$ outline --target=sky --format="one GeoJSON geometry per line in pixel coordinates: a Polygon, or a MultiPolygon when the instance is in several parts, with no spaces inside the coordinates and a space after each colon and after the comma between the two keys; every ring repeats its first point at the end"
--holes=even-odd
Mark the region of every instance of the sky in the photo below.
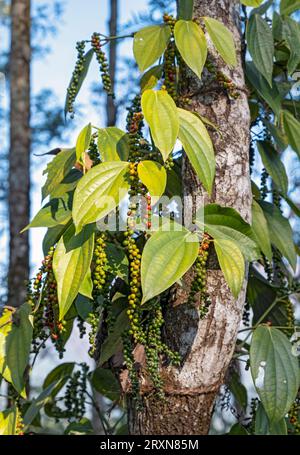
{"type": "MultiPolygon", "coordinates": [[[[68,85],[74,66],[76,58],[76,41],[89,39],[94,30],[108,35],[108,29],[107,25],[108,17],[109,0],[64,0],[65,7],[61,22],[57,24],[58,30],[54,37],[47,37],[45,44],[51,48],[51,53],[44,58],[34,60],[32,68],[32,89],[34,95],[44,88],[52,89],[63,109],[68,85]]],[[[105,126],[105,118],[101,112],[97,112],[91,105],[91,93],[90,89],[92,81],[99,81],[99,71],[96,63],[94,60],[78,97],[78,102],[82,107],[80,114],[76,116],[76,126],[71,133],[71,142],[67,144],[45,144],[45,150],[35,150],[35,153],[42,153],[57,146],[73,146],[81,128],[90,122],[100,127],[105,126]]],[[[33,176],[32,203],[31,211],[33,216],[39,210],[41,201],[40,191],[44,180],[42,173],[49,158],[37,158],[38,167],[34,166],[33,176]]],[[[138,12],[147,11],[147,0],[119,0],[120,10],[119,16],[122,23],[127,23],[138,12]]],[[[31,239],[31,260],[33,271],[38,267],[42,256],[42,240],[45,230],[41,229],[34,229],[30,231],[31,239]]],[[[132,39],[128,39],[121,42],[118,49],[119,56],[132,56],[132,39]]],[[[45,3],[45,0],[33,0],[33,6],[45,3]]]]}

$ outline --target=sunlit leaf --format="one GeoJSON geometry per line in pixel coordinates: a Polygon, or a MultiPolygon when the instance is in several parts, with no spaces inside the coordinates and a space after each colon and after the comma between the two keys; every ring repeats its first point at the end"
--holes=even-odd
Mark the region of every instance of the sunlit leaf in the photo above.
{"type": "Polygon", "coordinates": [[[184,275],[194,263],[198,254],[199,242],[196,235],[192,234],[182,226],[180,231],[159,231],[153,234],[146,244],[142,255],[141,270],[141,276],[143,296],[143,302],[147,301],[166,290],[184,275]]]}
{"type": "Polygon", "coordinates": [[[244,281],[245,271],[245,263],[244,258],[241,252],[236,243],[230,240],[220,239],[215,239],[214,244],[220,267],[224,275],[226,281],[234,297],[237,298],[241,290],[244,281]]]}
{"type": "Polygon", "coordinates": [[[179,125],[178,114],[175,102],[173,100],[166,90],[160,90],[156,91],[152,90],[146,90],[143,94],[141,103],[144,116],[149,125],[154,142],[162,154],[165,161],[175,145],[179,130],[179,125]]]}
{"type": "Polygon", "coordinates": [[[190,112],[182,109],[178,109],[180,126],[179,131],[179,138],[190,161],[201,182],[210,195],[211,194],[215,173],[215,158],[213,145],[206,128],[201,120],[197,116],[190,112]]]}
{"type": "Polygon", "coordinates": [[[98,129],[98,146],[102,162],[122,161],[126,161],[128,159],[129,151],[129,142],[127,134],[123,131],[116,127],[106,127],[108,128],[98,129]]]}
{"type": "Polygon", "coordinates": [[[206,61],[207,55],[207,44],[206,39],[204,33],[200,27],[194,22],[189,20],[180,20],[176,22],[174,30],[175,43],[182,57],[185,62],[194,72],[197,76],[201,79],[203,68],[206,61]]]}
{"type": "Polygon", "coordinates": [[[208,17],[204,17],[203,19],[209,35],[215,47],[225,62],[229,65],[233,67],[237,65],[237,59],[234,39],[233,35],[229,29],[221,22],[215,19],[208,17]]]}
{"type": "Polygon", "coordinates": [[[267,222],[265,217],[263,211],[260,206],[256,201],[252,201],[252,229],[256,238],[257,243],[264,254],[271,263],[272,260],[272,251],[269,232],[267,222]]]}
{"type": "Polygon", "coordinates": [[[73,204],[73,219],[77,233],[81,230],[83,226],[94,222],[103,218],[111,212],[118,205],[120,201],[127,193],[129,186],[126,176],[128,166],[127,162],[118,161],[102,163],[94,167],[83,176],[75,190],[73,204]]]}
{"type": "Polygon", "coordinates": [[[152,204],[154,204],[163,194],[165,190],[167,181],[167,176],[166,171],[164,167],[158,163],[153,161],[141,161],[138,165],[138,174],[141,181],[147,188],[152,198],[152,204]]]}
{"type": "Polygon", "coordinates": [[[133,47],[133,53],[139,67],[140,71],[144,71],[155,62],[162,55],[166,48],[171,35],[171,28],[167,25],[155,25],[146,27],[137,32],[134,36],[133,47]]]}

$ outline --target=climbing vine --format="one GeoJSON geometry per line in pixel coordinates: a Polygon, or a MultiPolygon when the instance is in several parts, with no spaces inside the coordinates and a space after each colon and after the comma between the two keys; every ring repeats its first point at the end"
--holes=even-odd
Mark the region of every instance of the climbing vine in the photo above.
{"type": "MultiPolygon", "coordinates": [[[[193,20],[191,7],[177,18],[165,13],[160,24],[146,27],[124,38],[133,38],[133,54],[141,73],[140,93],[129,102],[125,132],[117,127],[102,128],[89,123],[80,130],[75,147],[61,150],[47,166],[42,196],[49,199],[26,228],[47,227],[44,243],[45,257],[36,276],[28,285],[28,299],[20,309],[5,308],[0,319],[0,373],[17,394],[10,412],[16,416],[13,432],[18,435],[28,431],[39,414],[37,406],[26,398],[27,367],[34,365],[39,354],[50,339],[62,359],[75,320],[82,338],[88,331],[90,356],[96,359],[98,368],[91,372],[86,364],[62,363],[45,378],[42,398],[47,416],[57,419],[67,419],[70,424],[83,425],[87,403],[94,399],[89,390],[89,386],[121,405],[123,395],[128,394],[142,407],[142,393],[150,390],[164,401],[164,383],[160,366],[167,363],[179,367],[183,359],[166,344],[164,337],[164,310],[168,302],[168,294],[174,285],[179,286],[186,272],[193,271],[190,293],[185,305],[197,309],[200,320],[208,317],[211,304],[207,287],[210,260],[217,262],[234,297],[238,297],[245,283],[246,271],[250,266],[243,335],[238,339],[235,356],[249,365],[259,400],[252,402],[250,414],[245,418],[237,413],[239,422],[232,432],[260,434],[262,426],[271,434],[299,433],[299,374],[294,295],[299,293],[299,284],[295,277],[297,257],[291,226],[282,209],[285,203],[299,216],[299,209],[289,198],[288,178],[282,159],[282,152],[289,146],[300,155],[300,123],[297,115],[300,101],[291,96],[293,74],[300,65],[300,58],[291,35],[298,23],[288,15],[298,8],[285,10],[287,2],[281,2],[281,12],[264,18],[272,1],[255,9],[243,9],[245,44],[251,58],[245,62],[251,118],[251,144],[249,152],[252,177],[256,159],[261,159],[260,187],[253,181],[252,224],[247,223],[235,209],[221,206],[214,201],[215,154],[211,133],[218,126],[189,110],[189,98],[181,99],[179,78],[180,70],[191,71],[201,80],[204,71],[227,93],[230,103],[238,102],[240,91],[230,75],[238,61],[233,35],[224,24],[209,17],[193,20]],[[200,207],[189,225],[184,225],[174,201],[179,195],[174,180],[179,179],[184,153],[211,202],[200,207]],[[228,75],[217,70],[215,60],[221,58],[227,64],[228,75]],[[263,385],[257,385],[257,379],[263,361],[266,366],[263,385]],[[275,390],[278,383],[286,390],[280,397],[275,390]],[[22,361],[16,362],[12,353],[15,348],[22,361]],[[252,333],[252,343],[246,343],[252,333]]],[[[95,31],[91,38],[77,43],[77,60],[67,92],[65,115],[74,118],[76,99],[93,58],[97,61],[104,90],[114,97],[104,47],[111,40],[125,37],[108,37],[95,31]]],[[[235,375],[223,399],[228,402],[230,394],[238,401],[242,395],[239,377],[235,375]]],[[[7,418],[2,412],[0,431],[6,432],[7,418]]],[[[243,1],[244,6],[259,7],[260,1],[243,1]]],[[[110,430],[109,423],[104,418],[103,427],[110,430]]],[[[239,404],[247,410],[247,402],[239,404]]]]}

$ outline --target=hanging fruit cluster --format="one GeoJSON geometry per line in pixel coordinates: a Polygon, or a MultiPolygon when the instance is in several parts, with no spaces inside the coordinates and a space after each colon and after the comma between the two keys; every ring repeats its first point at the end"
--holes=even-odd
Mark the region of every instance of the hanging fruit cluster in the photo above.
{"type": "Polygon", "coordinates": [[[210,301],[209,296],[206,289],[207,271],[207,263],[209,252],[208,252],[211,242],[211,238],[208,234],[204,234],[203,239],[199,248],[199,253],[194,266],[195,272],[194,280],[191,286],[191,289],[189,297],[189,303],[197,304],[199,311],[200,319],[204,318],[207,314],[211,302],[210,301]]]}
{"type": "Polygon", "coordinates": [[[92,49],[93,47],[96,57],[96,58],[99,64],[102,81],[104,90],[106,91],[109,96],[114,96],[113,91],[112,83],[109,72],[109,68],[106,56],[102,48],[102,46],[100,38],[100,34],[95,32],[92,36],[91,41],[92,49]]]}
{"type": "Polygon", "coordinates": [[[32,290],[29,286],[28,293],[27,302],[31,304],[33,309],[34,321],[33,352],[36,352],[40,343],[42,347],[45,347],[45,342],[49,337],[55,346],[61,358],[63,356],[64,348],[64,341],[62,336],[65,330],[65,321],[59,321],[59,311],[57,293],[57,284],[53,272],[52,263],[54,251],[54,247],[51,247],[47,256],[46,255],[38,272],[32,284],[32,290]]]}
{"type": "Polygon", "coordinates": [[[67,99],[67,112],[71,113],[71,118],[74,118],[74,104],[76,96],[78,92],[78,87],[80,78],[84,69],[85,42],[86,41],[79,41],[76,45],[77,54],[77,58],[70,85],[67,90],[68,94],[67,99]]]}

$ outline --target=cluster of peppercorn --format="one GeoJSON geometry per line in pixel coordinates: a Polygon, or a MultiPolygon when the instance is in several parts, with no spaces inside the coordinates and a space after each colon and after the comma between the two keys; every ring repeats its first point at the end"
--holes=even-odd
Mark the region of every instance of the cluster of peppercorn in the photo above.
{"type": "Polygon", "coordinates": [[[300,398],[297,397],[293,405],[288,414],[289,420],[289,422],[293,429],[289,429],[289,433],[291,433],[299,435],[300,433],[300,421],[299,417],[300,411],[300,398]]]}
{"type": "Polygon", "coordinates": [[[100,34],[95,32],[93,34],[91,38],[91,44],[96,56],[96,58],[99,64],[100,68],[100,72],[104,90],[106,91],[108,95],[113,97],[114,96],[113,92],[112,83],[109,73],[109,69],[107,59],[105,54],[102,48],[102,46],[100,38],[100,34]]]}
{"type": "Polygon", "coordinates": [[[197,303],[199,306],[199,313],[201,319],[205,317],[208,311],[210,304],[210,300],[207,292],[206,291],[206,285],[207,271],[206,267],[208,258],[208,252],[211,240],[210,236],[206,232],[203,236],[203,239],[199,248],[199,253],[195,263],[195,275],[194,280],[191,286],[191,289],[189,297],[189,303],[197,303]]]}
{"type": "Polygon", "coordinates": [[[39,348],[39,339],[41,343],[41,347],[45,347],[46,340],[50,337],[56,348],[59,354],[60,358],[62,358],[64,350],[64,343],[62,335],[65,330],[66,321],[59,321],[59,312],[57,292],[57,283],[53,272],[52,263],[54,251],[54,247],[51,247],[48,254],[44,259],[37,275],[33,282],[33,291],[29,289],[27,302],[31,304],[33,309],[35,324],[34,323],[33,346],[33,352],[37,352],[39,348]]]}
{"type": "Polygon", "coordinates": [[[64,404],[66,408],[66,413],[68,417],[76,420],[77,421],[81,420],[85,414],[86,410],[86,400],[87,380],[88,376],[89,368],[85,363],[80,363],[80,369],[76,371],[70,378],[66,386],[66,389],[64,397],[64,404]]]}
{"type": "Polygon", "coordinates": [[[206,61],[205,67],[213,76],[216,81],[226,90],[229,96],[233,99],[237,99],[240,97],[240,93],[237,90],[236,86],[230,77],[226,76],[222,71],[218,71],[214,64],[209,60],[206,61]]]}
{"type": "Polygon", "coordinates": [[[97,137],[97,133],[94,133],[92,136],[88,150],[88,153],[91,160],[93,164],[93,167],[99,164],[100,164],[101,160],[100,161],[100,156],[96,142],[97,137]]]}
{"type": "Polygon", "coordinates": [[[177,86],[177,82],[176,59],[176,53],[175,42],[171,39],[164,54],[164,84],[169,94],[177,104],[178,99],[177,86]]]}
{"type": "Polygon", "coordinates": [[[92,280],[93,282],[93,299],[95,303],[95,310],[89,314],[88,321],[90,325],[89,340],[90,347],[89,354],[93,358],[96,348],[96,337],[99,326],[100,312],[100,307],[99,302],[100,296],[105,297],[101,299],[102,306],[106,313],[106,320],[109,329],[113,322],[109,320],[109,306],[103,303],[108,301],[105,298],[108,291],[107,286],[107,282],[108,260],[105,249],[106,247],[106,237],[105,233],[101,233],[95,240],[95,244],[93,258],[92,280]]]}
{"type": "Polygon", "coordinates": [[[74,104],[78,90],[79,81],[81,76],[84,69],[85,44],[85,41],[79,41],[76,45],[77,55],[77,59],[73,73],[70,85],[67,90],[67,112],[71,113],[71,118],[74,118],[74,104]]]}

